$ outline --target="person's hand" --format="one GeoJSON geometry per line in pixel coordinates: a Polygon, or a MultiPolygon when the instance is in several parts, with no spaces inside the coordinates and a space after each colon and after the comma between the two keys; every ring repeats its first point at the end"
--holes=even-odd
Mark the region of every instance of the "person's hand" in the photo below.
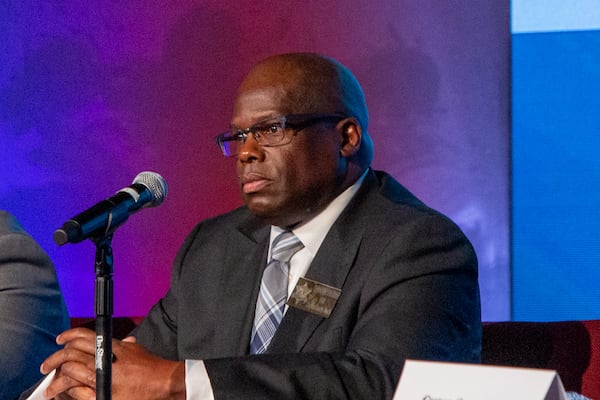
{"type": "Polygon", "coordinates": [[[95,399],[95,383],[96,379],[95,364],[95,332],[84,328],[75,328],[64,332],[57,337],[56,342],[65,347],[49,356],[41,365],[40,370],[42,374],[47,374],[56,369],[55,377],[44,392],[44,397],[50,399],[95,399]]]}
{"type": "MultiPolygon", "coordinates": [[[[112,347],[114,358],[112,366],[112,398],[116,400],[143,399],[185,399],[185,363],[166,360],[156,357],[134,342],[134,338],[128,338],[123,341],[113,340],[112,347]]],[[[64,332],[57,337],[57,342],[65,347],[50,356],[42,364],[41,371],[45,374],[56,368],[55,377],[44,393],[47,398],[87,400],[95,398],[96,373],[95,368],[95,333],[87,329],[75,328],[64,332]]]]}

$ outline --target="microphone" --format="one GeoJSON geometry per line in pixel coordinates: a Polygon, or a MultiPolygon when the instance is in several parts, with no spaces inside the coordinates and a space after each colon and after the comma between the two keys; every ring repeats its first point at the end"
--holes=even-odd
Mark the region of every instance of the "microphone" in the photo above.
{"type": "Polygon", "coordinates": [[[166,181],[158,173],[146,171],[138,174],[131,185],[120,190],[113,196],[100,202],[65,222],[61,228],[55,231],[53,237],[56,244],[62,245],[68,242],[77,243],[87,238],[98,239],[105,237],[126,221],[129,216],[142,208],[159,206],[164,200],[168,192],[166,181]]]}

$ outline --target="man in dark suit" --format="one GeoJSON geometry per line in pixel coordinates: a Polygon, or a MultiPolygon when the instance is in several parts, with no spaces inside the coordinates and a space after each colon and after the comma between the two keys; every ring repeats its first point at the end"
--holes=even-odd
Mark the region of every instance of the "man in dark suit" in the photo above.
{"type": "MultiPolygon", "coordinates": [[[[175,260],[169,292],[154,306],[132,338],[113,343],[113,395],[115,399],[186,398],[193,399],[392,398],[405,358],[475,362],[480,358],[481,328],[476,256],[470,244],[455,223],[424,205],[388,174],[370,169],[374,147],[367,132],[368,114],[362,89],[350,71],[335,60],[313,54],[302,53],[273,56],[253,68],[240,86],[229,130],[216,138],[225,156],[235,157],[244,207],[200,223],[187,238],[175,260]],[[279,303],[280,287],[273,291],[273,271],[283,271],[287,304],[279,303]],[[289,261],[276,258],[295,247],[289,261]]],[[[93,394],[93,333],[79,329],[66,332],[58,338],[67,347],[46,360],[41,369],[46,373],[61,367],[46,393],[51,396],[64,391],[76,399],[93,394]]]]}
{"type": "Polygon", "coordinates": [[[59,349],[55,342],[55,336],[70,326],[68,316],[52,262],[40,246],[23,229],[14,217],[5,211],[0,210],[0,399],[16,399],[22,391],[32,385],[42,376],[39,371],[39,363],[53,352],[59,349]]]}

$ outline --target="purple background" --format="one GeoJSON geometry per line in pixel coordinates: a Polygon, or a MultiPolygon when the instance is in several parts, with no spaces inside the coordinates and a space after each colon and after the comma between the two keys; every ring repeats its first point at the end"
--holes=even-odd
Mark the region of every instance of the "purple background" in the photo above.
{"type": "Polygon", "coordinates": [[[124,1],[0,2],[0,208],[13,212],[54,259],[71,316],[93,316],[94,248],[92,242],[57,247],[51,235],[67,219],[130,184],[136,174],[147,169],[161,173],[169,183],[169,194],[163,206],[137,214],[118,230],[113,241],[115,264],[115,315],[142,315],[167,290],[172,259],[185,236],[199,220],[228,210],[240,203],[232,160],[222,158],[212,138],[227,125],[236,86],[251,64],[271,54],[294,51],[315,51],[335,57],[351,68],[363,85],[372,116],[370,130],[376,146],[375,167],[389,171],[424,201],[455,219],[475,245],[479,258],[484,320],[510,319],[509,216],[509,2],[373,0],[279,2],[257,1],[136,1],[124,1]]]}

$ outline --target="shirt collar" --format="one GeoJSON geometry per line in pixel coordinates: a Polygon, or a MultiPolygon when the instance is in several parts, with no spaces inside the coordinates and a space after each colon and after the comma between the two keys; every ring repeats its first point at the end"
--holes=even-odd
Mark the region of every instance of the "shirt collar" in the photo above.
{"type": "MultiPolygon", "coordinates": [[[[304,245],[304,248],[310,252],[314,257],[329,230],[344,209],[356,194],[363,182],[368,172],[368,168],[355,183],[349,187],[332,201],[323,211],[313,218],[292,231],[301,241],[304,245]]],[[[286,229],[275,226],[271,226],[271,232],[270,241],[271,245],[276,236],[286,229]]]]}

